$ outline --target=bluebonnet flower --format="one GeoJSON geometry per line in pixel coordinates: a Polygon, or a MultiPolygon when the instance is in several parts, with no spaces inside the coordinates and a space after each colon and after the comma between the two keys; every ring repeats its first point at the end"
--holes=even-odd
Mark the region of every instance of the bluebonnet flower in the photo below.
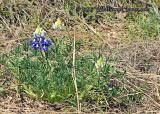
{"type": "Polygon", "coordinates": [[[45,46],[50,46],[51,44],[52,43],[48,40],[44,39],[42,40],[42,44],[47,45],[45,46]]]}
{"type": "Polygon", "coordinates": [[[105,62],[103,62],[102,58],[100,58],[95,65],[97,69],[100,68],[104,67],[105,66],[105,62]]]}
{"type": "Polygon", "coordinates": [[[47,46],[44,44],[42,44],[42,50],[47,51],[48,50],[48,46],[47,46]]]}
{"type": "Polygon", "coordinates": [[[40,36],[44,37],[46,34],[47,32],[43,29],[39,27],[41,26],[38,26],[33,34],[34,37],[39,37],[40,36]]]}
{"type": "Polygon", "coordinates": [[[57,20],[52,26],[53,29],[57,29],[57,28],[61,30],[64,25],[63,23],[62,25],[60,18],[57,19],[57,20]]]}
{"type": "Polygon", "coordinates": [[[39,49],[40,47],[40,45],[38,40],[35,36],[34,40],[32,40],[30,41],[30,45],[32,48],[39,49]]]}
{"type": "Polygon", "coordinates": [[[45,39],[44,37],[35,37],[33,41],[32,39],[30,42],[30,47],[34,48],[36,50],[41,48],[42,50],[47,51],[49,46],[52,45],[50,41],[45,39]]]}
{"type": "Polygon", "coordinates": [[[38,26],[36,30],[36,32],[35,30],[33,37],[34,35],[34,40],[31,40],[30,43],[30,47],[34,48],[36,50],[41,48],[42,50],[47,51],[49,46],[52,45],[50,41],[45,39],[44,36],[44,34],[47,34],[38,26]]]}

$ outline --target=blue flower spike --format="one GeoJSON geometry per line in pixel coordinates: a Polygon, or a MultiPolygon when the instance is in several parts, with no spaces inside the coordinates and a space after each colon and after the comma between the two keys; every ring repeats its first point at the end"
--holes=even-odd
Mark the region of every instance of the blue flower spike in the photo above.
{"type": "Polygon", "coordinates": [[[44,44],[47,46],[50,46],[51,44],[51,42],[50,41],[45,39],[44,43],[45,42],[44,44]]]}
{"type": "Polygon", "coordinates": [[[33,38],[35,39],[30,41],[30,45],[33,49],[34,47],[36,46],[34,45],[38,43],[38,39],[37,38],[33,38]]]}
{"type": "Polygon", "coordinates": [[[41,48],[42,50],[47,51],[49,46],[52,45],[50,41],[45,39],[44,35],[45,36],[46,35],[46,31],[45,31],[41,28],[38,26],[36,30],[33,35],[34,36],[34,40],[30,40],[30,47],[34,48],[36,50],[41,48]]]}
{"type": "Polygon", "coordinates": [[[48,33],[43,29],[39,27],[41,26],[38,26],[33,34],[33,37],[37,37],[41,36],[43,37],[48,33]]]}
{"type": "Polygon", "coordinates": [[[40,44],[38,42],[36,45],[35,43],[34,49],[36,50],[40,48],[40,44]]]}
{"type": "Polygon", "coordinates": [[[42,44],[42,48],[41,46],[42,50],[47,51],[48,50],[48,46],[47,46],[44,44],[42,44]]]}
{"type": "Polygon", "coordinates": [[[104,67],[106,63],[101,59],[103,58],[100,58],[95,65],[97,69],[104,67]]]}
{"type": "Polygon", "coordinates": [[[60,18],[57,19],[57,20],[52,26],[53,29],[60,29],[61,30],[64,25],[63,23],[62,25],[60,18]]]}

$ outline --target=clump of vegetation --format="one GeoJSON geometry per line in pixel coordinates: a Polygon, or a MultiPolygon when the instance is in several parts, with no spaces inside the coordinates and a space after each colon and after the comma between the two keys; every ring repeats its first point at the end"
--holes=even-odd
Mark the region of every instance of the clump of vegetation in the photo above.
{"type": "Polygon", "coordinates": [[[126,31],[124,36],[122,36],[122,40],[123,39],[125,38],[127,42],[128,40],[130,41],[135,40],[142,41],[154,39],[155,40],[159,40],[159,34],[160,36],[159,30],[160,32],[160,25],[159,27],[160,21],[160,15],[157,15],[155,11],[153,11],[150,7],[150,11],[148,12],[137,12],[135,13],[131,12],[129,16],[125,19],[121,20],[124,24],[127,30],[128,31],[124,30],[126,31]],[[137,15],[138,13],[138,17],[137,15]]]}
{"type": "MultiPolygon", "coordinates": [[[[72,53],[73,41],[70,37],[69,40],[62,38],[55,39],[51,35],[50,38],[53,43],[47,51],[43,52],[41,49],[29,48],[29,43],[24,41],[23,46],[16,45],[14,50],[9,53],[7,57],[8,58],[6,63],[9,71],[10,71],[17,81],[18,87],[19,87],[17,91],[24,90],[24,93],[33,98],[38,99],[46,100],[50,102],[57,102],[55,101],[64,102],[68,102],[75,105],[76,98],[75,95],[75,90],[73,81],[72,76],[72,70],[73,66],[72,65],[73,60],[72,53]],[[26,54],[22,56],[23,52],[26,54]]],[[[107,64],[108,59],[102,60],[102,55],[100,52],[98,56],[94,53],[85,55],[80,55],[79,56],[77,52],[75,63],[75,68],[77,80],[76,79],[79,92],[79,98],[80,102],[91,100],[95,100],[93,93],[99,91],[100,96],[102,97],[101,100],[104,100],[104,96],[107,99],[114,97],[118,94],[118,90],[114,86],[110,87],[107,85],[110,81],[110,79],[113,73],[117,73],[114,71],[114,67],[107,64]]],[[[81,46],[81,42],[76,40],[76,50],[79,51],[81,46]]],[[[125,74],[121,73],[120,78],[125,74]]]]}

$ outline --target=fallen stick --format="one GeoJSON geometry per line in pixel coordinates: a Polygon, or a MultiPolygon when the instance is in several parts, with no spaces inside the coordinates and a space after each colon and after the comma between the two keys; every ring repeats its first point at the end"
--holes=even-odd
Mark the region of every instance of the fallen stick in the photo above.
{"type": "Polygon", "coordinates": [[[100,32],[98,32],[91,26],[86,23],[84,17],[83,20],[79,17],[77,16],[78,19],[85,25],[95,34],[102,40],[104,41],[102,42],[106,42],[107,44],[110,48],[113,48],[110,43],[105,41],[104,40],[105,39],[101,39],[101,35],[98,33],[100,32]]]}

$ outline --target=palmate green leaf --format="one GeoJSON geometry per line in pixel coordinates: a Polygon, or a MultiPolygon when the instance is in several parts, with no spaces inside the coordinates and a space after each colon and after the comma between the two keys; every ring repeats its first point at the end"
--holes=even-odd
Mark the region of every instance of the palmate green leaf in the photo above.
{"type": "Polygon", "coordinates": [[[93,63],[90,61],[88,61],[87,64],[87,66],[90,72],[92,72],[94,67],[94,63],[93,63]]]}
{"type": "Polygon", "coordinates": [[[15,55],[19,55],[21,51],[21,46],[20,45],[16,45],[15,48],[15,55]]]}
{"type": "Polygon", "coordinates": [[[72,48],[72,45],[70,45],[66,44],[66,49],[68,53],[71,52],[72,48]]]}
{"type": "Polygon", "coordinates": [[[33,55],[31,56],[38,56],[40,53],[37,51],[39,50],[31,49],[31,51],[33,55]]]}
{"type": "Polygon", "coordinates": [[[16,77],[18,74],[18,68],[16,67],[14,62],[13,61],[9,61],[7,64],[7,66],[8,70],[12,73],[10,74],[14,74],[12,75],[16,77]]]}
{"type": "Polygon", "coordinates": [[[114,71],[114,67],[112,65],[110,68],[110,73],[111,75],[114,71]]]}
{"type": "Polygon", "coordinates": [[[76,76],[76,80],[79,86],[80,83],[81,85],[82,80],[82,76],[78,75],[76,76]]]}
{"type": "Polygon", "coordinates": [[[64,50],[63,55],[63,56],[68,57],[68,55],[67,51],[64,50]]]}
{"type": "Polygon", "coordinates": [[[81,47],[81,41],[76,40],[78,41],[74,42],[76,43],[76,51],[79,51],[81,47]]]}
{"type": "Polygon", "coordinates": [[[92,54],[93,55],[93,59],[96,63],[98,60],[98,58],[94,50],[92,54]]]}
{"type": "Polygon", "coordinates": [[[54,41],[53,35],[52,37],[49,33],[49,37],[54,44],[55,44],[55,39],[54,41]]]}
{"type": "Polygon", "coordinates": [[[118,93],[116,89],[117,88],[109,88],[109,92],[111,95],[111,97],[115,97],[118,93]]]}
{"type": "Polygon", "coordinates": [[[29,44],[26,40],[23,44],[23,50],[27,52],[29,48],[29,44]]]}
{"type": "Polygon", "coordinates": [[[7,53],[3,53],[2,57],[0,57],[0,64],[2,64],[6,63],[8,56],[8,54],[7,53]]]}

